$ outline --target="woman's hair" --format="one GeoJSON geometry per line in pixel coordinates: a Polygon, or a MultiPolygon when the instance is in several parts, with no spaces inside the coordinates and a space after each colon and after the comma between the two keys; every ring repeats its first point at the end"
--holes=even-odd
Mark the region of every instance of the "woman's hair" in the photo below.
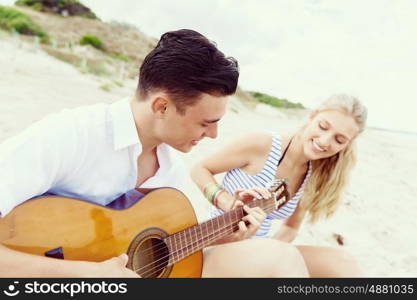
{"type": "MultiPolygon", "coordinates": [[[[349,142],[349,143],[342,151],[330,157],[312,161],[312,173],[306,185],[303,200],[301,205],[309,212],[309,222],[313,223],[324,217],[325,218],[332,216],[341,203],[342,193],[348,182],[349,173],[356,162],[356,153],[355,138],[349,142]]],[[[342,94],[332,96],[323,103],[313,114],[321,113],[322,111],[335,110],[341,111],[353,117],[359,127],[359,133],[364,130],[367,116],[367,110],[356,97],[342,94]]]]}

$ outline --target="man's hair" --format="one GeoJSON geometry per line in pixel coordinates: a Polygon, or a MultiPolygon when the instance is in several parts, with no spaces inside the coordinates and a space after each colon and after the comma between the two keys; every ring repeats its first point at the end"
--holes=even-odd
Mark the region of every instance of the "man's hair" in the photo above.
{"type": "Polygon", "coordinates": [[[214,96],[226,96],[235,93],[239,75],[238,63],[234,58],[225,56],[222,52],[217,49],[216,45],[201,34],[195,31],[186,29],[168,32],[162,35],[157,45],[145,58],[139,70],[139,80],[137,88],[137,93],[140,99],[145,99],[149,92],[162,91],[166,93],[175,103],[177,109],[180,113],[184,113],[186,106],[194,104],[198,100],[202,93],[206,93],[214,96]]]}

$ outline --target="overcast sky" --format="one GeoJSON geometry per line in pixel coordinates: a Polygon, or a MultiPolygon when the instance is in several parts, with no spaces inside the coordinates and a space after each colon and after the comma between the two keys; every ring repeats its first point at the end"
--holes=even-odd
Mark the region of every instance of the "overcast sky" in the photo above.
{"type": "MultiPolygon", "coordinates": [[[[220,0],[83,0],[103,21],[116,20],[134,24],[145,34],[158,38],[163,32],[184,28],[197,30],[215,42],[226,55],[233,56],[239,61],[241,70],[240,85],[243,89],[260,91],[301,103],[311,108],[329,95],[340,92],[350,93],[360,98],[369,108],[369,125],[417,132],[417,29],[417,1],[407,0],[220,0]]],[[[0,0],[4,5],[15,1],[0,0]]]]}

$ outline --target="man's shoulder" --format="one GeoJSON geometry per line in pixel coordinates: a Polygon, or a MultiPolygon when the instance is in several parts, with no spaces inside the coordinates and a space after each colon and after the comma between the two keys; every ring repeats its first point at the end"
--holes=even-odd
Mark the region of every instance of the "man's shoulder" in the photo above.
{"type": "Polygon", "coordinates": [[[64,127],[68,129],[71,128],[77,130],[87,130],[97,128],[97,126],[102,126],[105,128],[104,124],[112,120],[109,116],[111,109],[115,102],[111,103],[105,103],[99,102],[97,103],[88,104],[80,106],[65,108],[59,111],[50,114],[44,117],[40,122],[40,126],[52,126],[61,129],[64,127]]]}
{"type": "Polygon", "coordinates": [[[108,121],[108,109],[111,104],[105,103],[94,103],[94,104],[65,108],[47,115],[41,119],[29,125],[26,129],[16,136],[16,138],[23,139],[30,137],[43,137],[47,139],[56,139],[77,140],[81,139],[101,136],[105,136],[107,128],[106,124],[108,121]],[[93,130],[95,134],[91,134],[93,130]]]}
{"type": "Polygon", "coordinates": [[[107,103],[94,103],[92,104],[84,105],[72,108],[66,108],[51,116],[56,117],[61,117],[65,119],[80,120],[80,119],[97,118],[104,117],[107,111],[111,104],[107,103]]]}

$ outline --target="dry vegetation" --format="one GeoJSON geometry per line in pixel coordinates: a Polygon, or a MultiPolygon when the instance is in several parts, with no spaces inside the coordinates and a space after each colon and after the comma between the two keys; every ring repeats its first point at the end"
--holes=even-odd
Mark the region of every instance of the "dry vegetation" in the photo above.
{"type": "MultiPolygon", "coordinates": [[[[37,11],[28,7],[14,6],[14,8],[26,14],[37,24],[47,32],[50,38],[49,43],[40,45],[47,53],[57,58],[75,66],[83,73],[91,73],[95,75],[121,80],[124,78],[135,78],[138,74],[138,69],[144,58],[156,45],[157,39],[150,37],[143,33],[136,27],[130,24],[115,22],[106,23],[98,19],[90,19],[78,16],[72,16],[66,17],[51,13],[37,11]],[[90,35],[98,37],[104,45],[104,50],[97,49],[91,46],[81,46],[79,43],[81,38],[86,35],[90,35]]],[[[251,109],[255,108],[258,102],[252,95],[238,87],[236,97],[247,107],[251,109]]],[[[32,39],[29,37],[22,37],[25,39],[32,39]]]]}
{"type": "Polygon", "coordinates": [[[104,75],[113,73],[119,71],[122,64],[128,77],[132,78],[137,75],[139,65],[143,60],[147,53],[155,46],[157,41],[153,38],[147,36],[143,33],[133,26],[114,22],[110,23],[106,23],[99,20],[75,16],[65,17],[49,13],[39,12],[29,8],[17,6],[15,8],[30,16],[33,21],[38,24],[47,31],[51,41],[48,45],[43,45],[43,48],[50,54],[58,58],[82,68],[86,67],[97,75],[104,75]],[[98,37],[104,43],[105,51],[101,51],[89,46],[79,46],[80,39],[86,35],[93,35],[98,37]]]}

